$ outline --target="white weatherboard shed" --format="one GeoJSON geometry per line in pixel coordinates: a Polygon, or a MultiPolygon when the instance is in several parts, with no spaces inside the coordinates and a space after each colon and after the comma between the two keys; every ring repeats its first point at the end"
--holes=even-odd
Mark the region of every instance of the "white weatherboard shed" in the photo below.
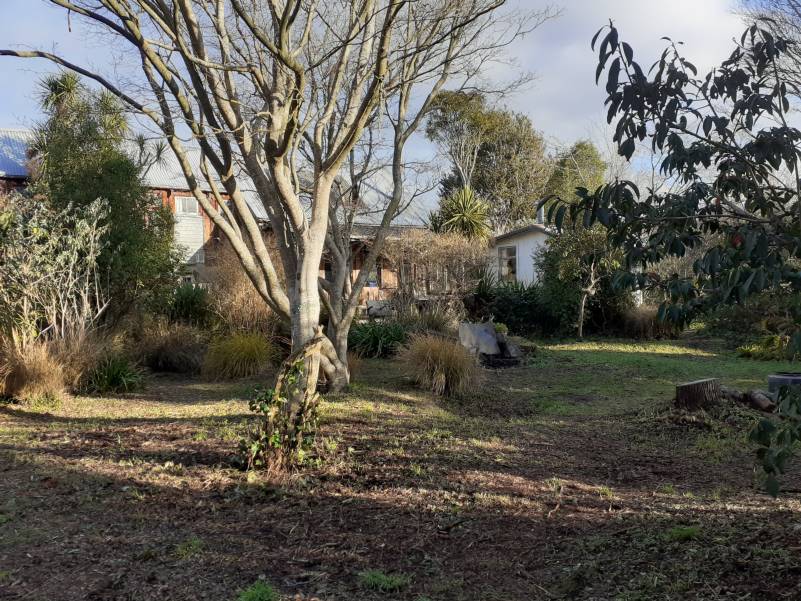
{"type": "Polygon", "coordinates": [[[539,249],[544,246],[551,232],[541,224],[531,224],[510,231],[494,238],[490,246],[489,267],[495,274],[500,282],[517,282],[525,284],[530,284],[538,280],[534,265],[534,256],[539,249]]]}

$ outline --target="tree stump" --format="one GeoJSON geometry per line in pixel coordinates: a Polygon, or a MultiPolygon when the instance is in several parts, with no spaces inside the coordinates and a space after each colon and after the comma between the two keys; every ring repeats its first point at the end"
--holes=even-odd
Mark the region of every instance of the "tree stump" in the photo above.
{"type": "Polygon", "coordinates": [[[678,408],[693,411],[701,409],[706,409],[717,403],[721,397],[721,389],[720,380],[716,378],[710,378],[677,385],[676,389],[675,406],[678,408]]]}

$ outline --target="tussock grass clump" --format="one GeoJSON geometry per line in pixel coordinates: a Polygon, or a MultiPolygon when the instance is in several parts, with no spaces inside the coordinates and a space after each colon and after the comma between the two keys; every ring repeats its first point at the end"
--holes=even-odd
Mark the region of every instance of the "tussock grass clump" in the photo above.
{"type": "Polygon", "coordinates": [[[421,386],[440,396],[460,397],[477,384],[480,377],[480,368],[475,359],[460,343],[434,335],[415,335],[398,356],[409,372],[421,386]]]}
{"type": "Polygon", "coordinates": [[[399,313],[396,321],[404,326],[407,331],[423,333],[427,332],[447,334],[455,334],[458,330],[458,325],[461,317],[461,313],[454,310],[446,306],[439,305],[435,305],[421,310],[413,306],[406,307],[403,311],[399,313]]]}
{"type": "Polygon", "coordinates": [[[14,336],[0,340],[0,396],[16,399],[24,403],[37,404],[56,404],[67,391],[65,367],[50,345],[43,341],[24,341],[14,336]]]}
{"type": "Polygon", "coordinates": [[[206,355],[202,371],[205,376],[212,379],[232,379],[253,376],[260,374],[271,365],[277,363],[280,357],[280,351],[277,345],[263,335],[257,334],[235,334],[211,344],[206,355]]]}
{"type": "Polygon", "coordinates": [[[87,373],[84,386],[84,391],[92,393],[124,393],[138,390],[143,387],[144,378],[141,370],[122,354],[117,354],[106,357],[87,373]]]}
{"type": "Polygon", "coordinates": [[[637,307],[627,308],[621,317],[623,333],[627,337],[639,340],[651,340],[671,338],[677,337],[681,329],[669,320],[659,320],[657,307],[646,305],[637,307]]]}
{"type": "Polygon", "coordinates": [[[406,341],[408,336],[406,325],[396,321],[370,321],[353,325],[349,334],[349,348],[355,353],[361,357],[383,358],[395,354],[406,341]]]}
{"type": "Polygon", "coordinates": [[[181,324],[160,325],[147,333],[141,343],[141,360],[147,367],[156,372],[190,373],[199,373],[202,367],[207,345],[201,332],[193,327],[181,324]]]}

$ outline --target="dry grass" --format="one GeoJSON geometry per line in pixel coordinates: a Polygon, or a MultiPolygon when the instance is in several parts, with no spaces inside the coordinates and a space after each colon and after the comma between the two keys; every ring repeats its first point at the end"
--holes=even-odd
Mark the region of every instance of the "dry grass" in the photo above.
{"type": "Polygon", "coordinates": [[[672,323],[667,321],[663,321],[658,318],[658,311],[657,307],[646,305],[640,305],[642,306],[629,308],[622,317],[624,333],[628,337],[640,340],[652,340],[676,337],[681,330],[672,323]]]}
{"type": "Polygon", "coordinates": [[[459,397],[475,386],[480,378],[481,370],[473,356],[459,343],[436,335],[418,335],[398,354],[408,373],[414,377],[418,384],[437,395],[459,397]]]}
{"type": "Polygon", "coordinates": [[[50,345],[40,341],[25,341],[18,337],[12,336],[0,341],[0,394],[5,397],[14,398],[27,403],[37,403],[43,401],[57,401],[65,394],[67,375],[63,364],[50,345]]]}
{"type": "Polygon", "coordinates": [[[139,353],[142,363],[154,371],[161,372],[186,373],[197,373],[201,370],[207,346],[202,333],[194,327],[182,324],[173,324],[159,323],[145,331],[139,346],[139,353]]]}
{"type": "Polygon", "coordinates": [[[211,344],[205,358],[202,371],[207,378],[214,379],[230,379],[248,377],[259,375],[280,359],[280,348],[265,336],[260,334],[235,334],[211,344]]]}
{"type": "MultiPolygon", "coordinates": [[[[228,244],[223,244],[215,254],[215,260],[210,272],[211,285],[209,292],[212,307],[218,318],[230,332],[258,332],[265,335],[273,335],[280,325],[280,320],[269,308],[258,293],[244,271],[235,253],[228,244]]],[[[275,265],[280,267],[281,263],[277,261],[275,265]]]]}

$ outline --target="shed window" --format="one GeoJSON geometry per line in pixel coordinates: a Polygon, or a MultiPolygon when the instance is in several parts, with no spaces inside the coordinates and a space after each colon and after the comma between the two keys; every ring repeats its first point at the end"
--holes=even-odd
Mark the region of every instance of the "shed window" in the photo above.
{"type": "Polygon", "coordinates": [[[499,260],[498,272],[499,280],[503,282],[517,282],[517,269],[516,246],[503,246],[498,248],[498,262],[499,260]]]}

